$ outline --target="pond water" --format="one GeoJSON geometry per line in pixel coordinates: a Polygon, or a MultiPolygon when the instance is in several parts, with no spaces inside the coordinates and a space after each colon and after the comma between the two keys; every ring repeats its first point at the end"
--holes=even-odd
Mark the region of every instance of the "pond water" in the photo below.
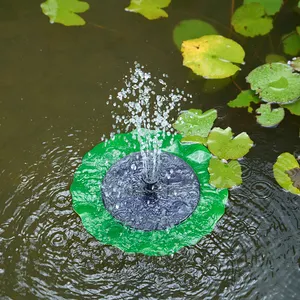
{"type": "MultiPolygon", "coordinates": [[[[243,109],[229,109],[225,103],[235,98],[239,91],[233,84],[215,93],[205,93],[201,82],[189,79],[189,70],[183,67],[181,55],[172,41],[172,30],[180,20],[198,18],[211,22],[223,36],[229,36],[231,0],[184,0],[173,0],[168,10],[169,18],[150,22],[139,15],[123,11],[130,1],[111,0],[107,1],[88,0],[91,9],[83,15],[88,24],[83,27],[65,27],[57,24],[51,25],[40,9],[40,1],[0,0],[0,256],[0,299],[248,299],[297,299],[300,294],[300,197],[281,190],[273,177],[272,166],[281,152],[300,153],[299,118],[288,114],[283,122],[275,129],[264,129],[256,123],[254,116],[243,109]],[[102,135],[109,135],[112,124],[111,111],[113,107],[106,104],[109,94],[123,86],[122,79],[135,61],[141,62],[154,75],[169,74],[168,86],[181,89],[193,95],[193,104],[184,103],[181,108],[218,108],[219,117],[215,125],[225,128],[229,125],[236,134],[246,130],[256,145],[242,162],[244,184],[231,191],[226,211],[213,232],[194,246],[184,248],[172,256],[150,257],[138,254],[127,254],[116,248],[102,245],[85,231],[78,216],[73,212],[69,188],[75,171],[83,155],[99,142],[102,135]]],[[[294,29],[298,17],[290,8],[296,1],[287,1],[275,22],[275,30],[271,32],[272,46],[268,37],[249,39],[233,36],[246,50],[246,63],[236,80],[243,89],[247,87],[244,79],[250,70],[263,63],[265,56],[274,48],[280,50],[280,36],[294,29]]],[[[242,1],[236,1],[237,7],[242,1]]]]}

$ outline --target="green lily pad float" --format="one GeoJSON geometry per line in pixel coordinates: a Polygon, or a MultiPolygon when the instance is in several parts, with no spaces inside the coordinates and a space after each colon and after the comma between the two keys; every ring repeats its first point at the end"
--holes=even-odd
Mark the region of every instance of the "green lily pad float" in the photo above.
{"type": "Polygon", "coordinates": [[[294,194],[300,194],[300,189],[295,187],[293,182],[290,176],[293,174],[289,174],[289,170],[290,171],[296,168],[299,168],[299,164],[296,159],[293,155],[287,152],[283,153],[278,157],[276,162],[273,167],[274,176],[279,185],[286,190],[294,194]]]}
{"type": "Polygon", "coordinates": [[[210,179],[210,184],[215,187],[218,188],[232,188],[232,187],[240,185],[242,182],[242,173],[241,166],[238,161],[234,160],[229,162],[230,163],[225,163],[220,160],[217,158],[212,157],[210,161],[209,167],[210,179]]]}
{"type": "Polygon", "coordinates": [[[287,64],[277,63],[270,64],[266,64],[258,67],[251,72],[246,78],[247,82],[249,82],[252,90],[256,91],[259,95],[262,100],[266,102],[275,103],[286,104],[290,102],[296,101],[300,96],[300,74],[294,72],[293,68],[287,64]]]}
{"type": "Polygon", "coordinates": [[[261,4],[257,3],[248,3],[250,4],[245,4],[237,9],[234,13],[232,17],[231,23],[235,30],[237,32],[247,37],[254,37],[260,35],[264,35],[268,33],[272,30],[273,26],[273,22],[272,18],[265,15],[265,9],[261,4]]]}
{"type": "Polygon", "coordinates": [[[209,110],[204,113],[200,110],[196,109],[191,109],[181,114],[173,125],[176,130],[184,136],[194,136],[207,137],[213,125],[213,124],[217,117],[217,111],[214,109],[209,110]]]}
{"type": "Polygon", "coordinates": [[[279,124],[284,118],[285,115],[284,110],[285,109],[281,108],[271,109],[271,104],[261,104],[260,109],[259,107],[256,111],[256,113],[260,115],[255,118],[257,118],[257,122],[263,126],[264,127],[272,127],[279,124]]]}
{"type": "Polygon", "coordinates": [[[242,157],[247,154],[253,145],[253,141],[250,138],[247,133],[243,132],[234,138],[233,137],[232,131],[230,127],[223,129],[217,127],[213,128],[208,137],[207,144],[209,149],[211,153],[221,159],[226,159],[224,160],[233,159],[238,159],[242,157]]]}
{"type": "Polygon", "coordinates": [[[291,60],[293,61],[289,61],[289,65],[296,71],[300,72],[300,57],[296,57],[291,60]]]}
{"type": "Polygon", "coordinates": [[[218,34],[218,33],[214,27],[208,23],[201,20],[195,20],[191,19],[193,20],[184,20],[179,23],[175,28],[173,32],[173,38],[174,42],[180,51],[181,47],[183,41],[192,39],[199,38],[205,35],[213,35],[218,34]]]}
{"type": "Polygon", "coordinates": [[[183,42],[181,50],[183,55],[183,65],[189,67],[196,74],[208,78],[214,79],[230,77],[235,74],[240,68],[232,63],[244,63],[245,52],[239,44],[232,40],[219,35],[208,35],[197,39],[188,40],[183,42]]]}
{"type": "Polygon", "coordinates": [[[289,54],[287,55],[295,56],[299,54],[300,54],[300,35],[296,32],[298,31],[294,31],[290,33],[283,36],[282,39],[284,53],[289,54]]]}
{"type": "Polygon", "coordinates": [[[277,54],[271,54],[273,53],[269,54],[268,54],[265,59],[266,63],[270,63],[279,62],[286,63],[287,61],[285,57],[277,54]]]}
{"type": "Polygon", "coordinates": [[[168,14],[162,9],[168,7],[171,2],[171,0],[131,0],[130,4],[129,6],[125,8],[125,10],[131,12],[138,13],[150,20],[152,20],[164,17],[168,17],[168,14]]]}
{"type": "Polygon", "coordinates": [[[242,91],[234,100],[228,102],[228,106],[233,108],[237,108],[248,107],[252,112],[251,103],[259,103],[260,101],[260,99],[258,97],[253,91],[249,90],[244,90],[246,91],[242,91]]]}
{"type": "Polygon", "coordinates": [[[40,5],[43,13],[49,17],[51,23],[58,23],[62,24],[66,26],[81,26],[85,24],[85,20],[76,14],[79,13],[83,13],[89,9],[89,4],[85,2],[77,0],[48,0],[40,5]]]}
{"type": "Polygon", "coordinates": [[[253,3],[260,3],[264,8],[267,15],[273,15],[280,11],[281,7],[283,3],[283,0],[244,0],[244,4],[253,3]]]}
{"type": "Polygon", "coordinates": [[[281,106],[287,109],[293,114],[299,116],[300,116],[300,100],[297,101],[291,104],[285,105],[283,105],[281,106]]]}
{"type": "Polygon", "coordinates": [[[206,145],[207,143],[207,137],[195,136],[185,136],[187,137],[183,137],[181,140],[182,143],[196,143],[206,145]]]}

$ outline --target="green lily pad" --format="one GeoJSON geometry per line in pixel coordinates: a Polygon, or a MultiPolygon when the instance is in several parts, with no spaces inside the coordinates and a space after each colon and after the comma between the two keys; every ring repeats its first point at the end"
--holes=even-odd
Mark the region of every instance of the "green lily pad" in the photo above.
{"type": "Polygon", "coordinates": [[[283,36],[282,39],[284,53],[289,54],[287,55],[295,56],[299,54],[300,54],[300,35],[296,32],[298,31],[294,31],[290,33],[283,36]]]}
{"type": "Polygon", "coordinates": [[[196,109],[191,109],[181,114],[173,125],[174,128],[184,136],[192,136],[207,137],[213,125],[213,124],[217,117],[217,111],[214,109],[209,110],[204,113],[200,110],[196,109]]]}
{"type": "Polygon", "coordinates": [[[216,79],[229,77],[235,74],[240,68],[232,63],[238,63],[242,64],[245,56],[245,53],[243,49],[239,44],[232,40],[219,35],[209,35],[196,39],[189,40],[183,42],[181,50],[184,57],[183,64],[193,70],[193,72],[206,78],[216,79]]]}
{"type": "Polygon", "coordinates": [[[284,110],[283,108],[271,109],[271,104],[261,104],[260,109],[259,107],[256,111],[256,113],[260,115],[255,118],[257,118],[257,122],[263,126],[264,127],[272,127],[279,124],[284,118],[285,115],[284,110]]]}
{"type": "Polygon", "coordinates": [[[207,144],[209,149],[211,153],[221,159],[238,159],[242,157],[247,154],[253,145],[253,141],[250,138],[247,133],[243,132],[234,138],[232,132],[231,128],[229,127],[224,130],[215,126],[208,136],[207,144]]]}
{"type": "Polygon", "coordinates": [[[229,188],[240,185],[242,182],[242,173],[241,166],[238,161],[233,160],[228,163],[223,162],[217,158],[212,157],[209,164],[210,182],[211,185],[217,188],[229,188]]]}
{"type": "Polygon", "coordinates": [[[275,103],[286,104],[297,100],[300,96],[300,74],[292,72],[294,71],[292,67],[286,64],[278,63],[274,63],[270,64],[266,64],[258,67],[251,72],[246,78],[247,82],[249,82],[252,90],[256,91],[259,95],[262,100],[266,102],[275,103]]]}
{"type": "Polygon", "coordinates": [[[218,33],[214,27],[208,23],[201,20],[183,20],[176,26],[173,32],[173,38],[174,42],[180,51],[181,47],[183,41],[192,39],[199,38],[205,35],[213,35],[218,34],[218,33]]]}
{"type": "Polygon", "coordinates": [[[76,0],[48,0],[40,5],[43,13],[49,17],[51,23],[58,23],[62,24],[66,26],[81,26],[85,24],[85,20],[76,14],[79,13],[83,13],[89,9],[89,4],[85,2],[76,0]]]}
{"type": "Polygon", "coordinates": [[[281,7],[283,3],[283,0],[244,0],[244,4],[252,3],[257,2],[255,3],[259,3],[264,6],[265,11],[267,15],[273,15],[280,11],[281,7]]]}
{"type": "Polygon", "coordinates": [[[270,63],[279,62],[286,63],[287,61],[285,57],[277,54],[271,54],[273,53],[269,54],[268,54],[265,59],[266,63],[270,63]]]}
{"type": "Polygon", "coordinates": [[[300,194],[300,189],[296,188],[288,172],[296,168],[299,168],[299,164],[296,159],[293,155],[287,152],[283,153],[278,157],[276,162],[273,167],[274,176],[276,180],[281,187],[294,194],[300,194]]]}
{"type": "Polygon", "coordinates": [[[294,103],[286,105],[283,105],[281,106],[287,109],[293,114],[299,116],[300,116],[300,100],[299,100],[294,103]]]}
{"type": "Polygon", "coordinates": [[[183,137],[181,140],[182,143],[195,143],[200,144],[207,145],[207,137],[195,136],[185,136],[187,137],[183,137]]]}
{"type": "Polygon", "coordinates": [[[261,4],[257,3],[248,3],[250,4],[245,4],[238,8],[234,13],[232,17],[231,23],[234,28],[236,32],[248,37],[254,37],[260,35],[264,35],[268,33],[272,30],[273,26],[273,22],[272,18],[265,15],[265,9],[261,4]]]}
{"type": "Polygon", "coordinates": [[[291,60],[293,61],[289,61],[289,65],[296,71],[300,72],[300,57],[296,57],[291,60]]]}
{"type": "Polygon", "coordinates": [[[260,101],[260,100],[256,94],[251,90],[244,90],[246,91],[242,91],[234,100],[230,101],[229,101],[227,105],[230,107],[235,108],[247,107],[252,109],[251,107],[251,103],[259,103],[260,101]]]}
{"type": "Polygon", "coordinates": [[[161,8],[165,8],[168,7],[171,2],[171,0],[131,0],[130,4],[129,6],[125,8],[125,10],[131,12],[138,13],[150,20],[152,20],[164,17],[168,17],[168,14],[161,8]]]}

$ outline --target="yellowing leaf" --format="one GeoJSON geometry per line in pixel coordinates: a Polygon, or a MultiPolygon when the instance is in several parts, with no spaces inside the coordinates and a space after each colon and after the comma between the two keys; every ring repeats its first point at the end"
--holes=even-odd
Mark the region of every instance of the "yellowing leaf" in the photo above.
{"type": "Polygon", "coordinates": [[[131,0],[130,5],[124,10],[128,11],[138,13],[142,15],[148,19],[151,20],[157,19],[163,17],[168,17],[168,14],[161,8],[166,8],[171,2],[171,0],[131,0]]]}
{"type": "Polygon", "coordinates": [[[239,44],[232,40],[219,35],[208,35],[197,39],[188,40],[183,42],[181,50],[183,55],[183,65],[184,65],[192,69],[195,74],[200,75],[206,78],[225,78],[234,75],[240,68],[232,63],[243,63],[245,53],[243,49],[239,44]]]}
{"type": "Polygon", "coordinates": [[[58,23],[62,24],[66,26],[81,26],[85,24],[85,21],[79,16],[75,13],[83,13],[89,9],[89,4],[85,2],[76,0],[48,0],[41,4],[41,8],[44,14],[48,16],[50,20],[50,23],[58,23]]]}

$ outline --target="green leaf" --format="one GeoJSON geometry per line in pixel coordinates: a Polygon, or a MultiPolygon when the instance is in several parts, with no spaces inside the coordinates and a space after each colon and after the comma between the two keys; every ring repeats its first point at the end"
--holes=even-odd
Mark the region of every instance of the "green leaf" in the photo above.
{"type": "Polygon", "coordinates": [[[174,42],[180,51],[181,47],[183,41],[192,39],[199,38],[205,35],[213,35],[218,34],[218,33],[214,27],[208,23],[201,20],[183,20],[177,25],[173,31],[173,38],[174,42]]]}
{"type": "Polygon", "coordinates": [[[283,4],[283,0],[244,0],[244,4],[252,3],[254,2],[259,3],[264,6],[265,11],[267,15],[273,15],[280,11],[282,4],[283,4]]]}
{"type": "Polygon", "coordinates": [[[273,22],[272,18],[265,16],[265,12],[264,8],[261,4],[257,3],[250,3],[242,6],[237,9],[234,13],[232,17],[231,23],[234,28],[236,32],[248,37],[254,37],[260,35],[264,35],[268,33],[272,30],[273,26],[272,22],[273,22]]]}
{"type": "Polygon", "coordinates": [[[49,17],[51,23],[58,23],[62,24],[66,26],[81,26],[85,24],[85,21],[79,16],[75,13],[83,13],[89,9],[89,4],[85,2],[76,0],[48,0],[40,5],[43,13],[49,17]]]}
{"type": "Polygon", "coordinates": [[[224,130],[220,128],[216,127],[209,133],[207,144],[209,149],[211,153],[221,159],[238,159],[242,157],[248,153],[250,149],[253,145],[253,141],[249,138],[248,134],[244,132],[233,138],[232,129],[229,127],[224,130]]]}
{"type": "Polygon", "coordinates": [[[296,71],[300,72],[300,57],[296,57],[291,60],[293,61],[289,61],[289,65],[296,71]]]}
{"type": "Polygon", "coordinates": [[[213,124],[217,117],[217,111],[214,109],[209,110],[204,113],[200,110],[195,109],[191,109],[181,114],[173,125],[174,128],[178,131],[184,136],[192,136],[207,137],[213,125],[213,124]]]}
{"type": "Polygon", "coordinates": [[[235,99],[231,101],[226,104],[230,107],[235,108],[247,107],[250,107],[251,103],[259,103],[260,101],[260,100],[254,92],[250,90],[244,90],[246,91],[242,91],[235,99]]]}
{"type": "Polygon", "coordinates": [[[264,127],[272,127],[278,124],[283,120],[285,115],[284,110],[283,108],[271,109],[271,104],[261,104],[260,109],[259,107],[256,111],[256,113],[260,115],[255,118],[257,118],[257,122],[263,126],[264,127]]]}
{"type": "Polygon", "coordinates": [[[181,140],[182,143],[194,143],[206,145],[207,143],[207,137],[195,136],[185,136],[187,137],[183,137],[181,140]]]}
{"type": "Polygon", "coordinates": [[[168,14],[161,8],[165,8],[168,7],[171,2],[171,0],[131,0],[130,5],[126,8],[125,9],[126,11],[138,13],[142,15],[148,19],[151,20],[157,19],[163,17],[168,17],[168,14]]]}
{"type": "Polygon", "coordinates": [[[299,164],[296,159],[293,155],[287,152],[283,153],[278,157],[276,162],[273,167],[274,176],[279,185],[283,188],[292,193],[296,194],[300,194],[300,189],[296,188],[293,184],[294,184],[287,172],[296,168],[299,168],[299,164]]]}
{"type": "Polygon", "coordinates": [[[287,109],[293,114],[299,116],[300,116],[300,100],[299,100],[294,103],[286,105],[283,105],[281,106],[287,109]]]}
{"type": "Polygon", "coordinates": [[[292,32],[283,36],[282,39],[284,53],[289,54],[287,55],[295,56],[299,54],[300,52],[300,38],[299,34],[295,31],[292,32]]]}
{"type": "Polygon", "coordinates": [[[206,78],[225,78],[234,75],[240,68],[232,63],[243,63],[245,53],[243,49],[239,44],[232,40],[219,35],[208,35],[197,39],[188,40],[183,42],[181,50],[184,57],[183,64],[193,70],[193,72],[206,78]]]}
{"type": "Polygon", "coordinates": [[[252,71],[246,78],[247,82],[249,82],[252,90],[256,91],[259,95],[262,100],[266,102],[275,103],[286,104],[297,100],[300,96],[300,74],[292,72],[294,71],[292,67],[286,64],[278,63],[274,63],[270,64],[267,64],[260,66],[252,71]]]}
{"type": "Polygon", "coordinates": [[[230,161],[229,163],[225,163],[216,158],[212,157],[209,164],[210,182],[210,184],[216,187],[217,188],[229,188],[240,185],[242,182],[242,173],[241,166],[238,161],[230,161]]]}
{"type": "Polygon", "coordinates": [[[285,57],[277,54],[268,54],[265,59],[266,63],[281,62],[286,63],[286,61],[287,61],[285,57]]]}

